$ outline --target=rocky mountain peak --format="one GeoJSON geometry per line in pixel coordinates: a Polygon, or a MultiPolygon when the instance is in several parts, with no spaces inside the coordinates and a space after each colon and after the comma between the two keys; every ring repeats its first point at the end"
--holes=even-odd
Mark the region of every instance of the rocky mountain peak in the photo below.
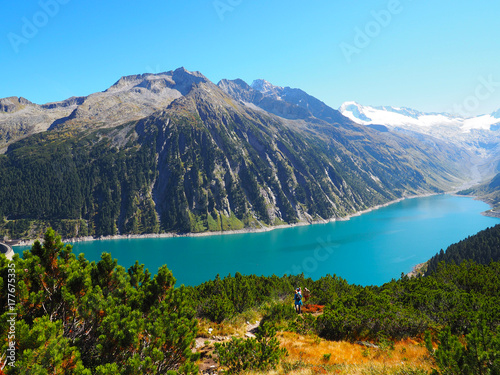
{"type": "Polygon", "coordinates": [[[156,74],[152,73],[148,73],[121,77],[118,81],[109,88],[105,92],[129,91],[135,88],[144,88],[157,94],[164,89],[173,89],[179,91],[182,95],[186,95],[190,91],[192,86],[201,82],[210,82],[204,75],[197,71],[191,72],[182,67],[175,70],[156,74]]]}
{"type": "Polygon", "coordinates": [[[255,90],[259,91],[262,93],[267,94],[272,93],[277,94],[277,92],[282,90],[283,88],[279,86],[275,86],[269,82],[263,79],[257,79],[252,82],[251,87],[255,90]]]}
{"type": "Polygon", "coordinates": [[[218,86],[224,91],[235,99],[254,104],[259,107],[278,116],[289,119],[310,119],[313,117],[331,123],[349,123],[350,121],[338,112],[302,90],[294,88],[276,86],[263,79],[254,80],[251,86],[240,79],[235,80],[223,80],[219,82],[218,86]]]}
{"type": "Polygon", "coordinates": [[[181,95],[185,95],[190,92],[193,86],[201,83],[211,83],[204,75],[197,71],[193,72],[189,71],[182,67],[175,70],[172,74],[172,78],[175,83],[175,88],[183,94],[181,95]]]}
{"type": "Polygon", "coordinates": [[[198,78],[204,81],[208,81],[208,80],[201,72],[197,71],[189,71],[185,68],[184,67],[180,67],[173,71],[173,75],[179,77],[184,77],[189,76],[198,78]]]}
{"type": "Polygon", "coordinates": [[[131,75],[122,77],[108,89],[103,92],[107,92],[116,91],[123,89],[132,85],[135,85],[141,82],[149,76],[154,74],[148,73],[144,73],[146,74],[131,75]]]}
{"type": "Polygon", "coordinates": [[[222,79],[218,84],[219,87],[224,90],[226,89],[233,88],[238,88],[250,91],[254,89],[244,81],[241,79],[230,80],[226,79],[222,79]]]}
{"type": "Polygon", "coordinates": [[[15,112],[22,108],[24,106],[29,105],[33,105],[34,103],[22,97],[11,96],[13,97],[9,97],[0,99],[0,112],[10,113],[15,112]]]}
{"type": "Polygon", "coordinates": [[[227,94],[236,100],[240,100],[244,102],[252,103],[256,104],[261,101],[263,97],[262,93],[254,89],[244,81],[240,79],[231,80],[223,79],[218,83],[218,87],[227,94]]]}
{"type": "Polygon", "coordinates": [[[76,128],[113,127],[127,122],[141,119],[159,110],[167,107],[175,100],[189,93],[200,84],[213,85],[206,77],[199,72],[191,72],[182,67],[175,70],[156,74],[150,73],[123,76],[105,91],[94,93],[84,97],[72,97],[62,101],[37,105],[24,98],[14,97],[0,99],[0,113],[10,114],[0,118],[0,146],[6,145],[24,136],[50,130],[59,130],[71,127],[76,128]]]}

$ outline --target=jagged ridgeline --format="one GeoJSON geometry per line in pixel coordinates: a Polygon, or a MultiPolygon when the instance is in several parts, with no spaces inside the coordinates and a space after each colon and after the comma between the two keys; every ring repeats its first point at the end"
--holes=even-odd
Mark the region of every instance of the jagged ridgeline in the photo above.
{"type": "MultiPolygon", "coordinates": [[[[12,238],[39,236],[49,224],[66,237],[73,236],[183,232],[224,231],[341,217],[406,195],[439,191],[448,187],[461,175],[466,155],[432,139],[417,140],[356,125],[342,116],[320,108],[323,103],[300,91],[301,99],[293,98],[298,104],[288,103],[283,107],[282,99],[271,95],[255,104],[242,100],[241,89],[253,93],[254,88],[242,86],[241,81],[225,81],[219,87],[200,74],[180,69],[172,72],[125,77],[105,92],[93,94],[74,103],[73,113],[57,119],[44,130],[9,144],[7,152],[0,156],[0,217],[4,218],[0,234],[12,238]],[[259,102],[264,102],[269,112],[258,106],[259,102]],[[314,99],[314,107],[307,104],[314,99]],[[291,111],[294,118],[285,115],[291,111]]],[[[57,109],[57,103],[47,108],[57,109]]]]}

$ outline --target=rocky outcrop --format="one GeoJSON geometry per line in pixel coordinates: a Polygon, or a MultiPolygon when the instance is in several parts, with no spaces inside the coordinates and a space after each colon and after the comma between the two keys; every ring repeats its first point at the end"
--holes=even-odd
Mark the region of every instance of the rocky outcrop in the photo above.
{"type": "Polygon", "coordinates": [[[182,67],[176,70],[158,74],[148,74],[134,75],[123,77],[108,89],[103,92],[94,93],[86,97],[72,97],[63,101],[37,105],[23,98],[12,97],[0,99],[0,148],[5,152],[7,145],[27,136],[49,130],[60,130],[72,128],[89,129],[100,127],[108,128],[144,118],[159,110],[167,107],[174,100],[188,93],[193,85],[209,81],[200,72],[189,72],[182,67]]]}
{"type": "Polygon", "coordinates": [[[20,97],[10,97],[6,98],[0,99],[0,112],[11,113],[15,112],[23,108],[24,106],[29,105],[34,105],[30,101],[24,98],[20,97]]]}
{"type": "Polygon", "coordinates": [[[302,90],[294,88],[275,86],[268,82],[262,79],[253,81],[252,85],[249,85],[240,79],[234,80],[221,80],[218,85],[223,90],[229,95],[238,100],[245,102],[251,103],[271,113],[287,119],[303,119],[311,121],[318,119],[325,121],[332,124],[339,123],[349,123],[350,121],[339,112],[331,108],[321,101],[309,95],[302,90]]]}

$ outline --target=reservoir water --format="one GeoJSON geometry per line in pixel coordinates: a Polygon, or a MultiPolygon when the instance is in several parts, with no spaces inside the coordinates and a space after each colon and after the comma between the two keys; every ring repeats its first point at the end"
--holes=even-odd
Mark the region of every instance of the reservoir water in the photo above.
{"type": "MultiPolygon", "coordinates": [[[[303,273],[307,276],[317,279],[328,274],[340,276],[350,283],[364,285],[381,285],[410,271],[414,265],[426,261],[438,251],[483,229],[500,223],[500,219],[485,217],[479,213],[489,208],[487,204],[470,198],[445,195],[409,199],[354,217],[349,220],[279,229],[266,232],[192,237],[125,239],[74,243],[74,253],[84,253],[87,260],[98,261],[102,252],[109,252],[123,267],[128,268],[137,260],[154,273],[165,263],[173,272],[178,284],[196,285],[213,278],[219,273],[221,277],[235,273],[265,275],[278,275],[303,273]]],[[[15,247],[15,252],[21,252],[23,248],[15,247]]]]}

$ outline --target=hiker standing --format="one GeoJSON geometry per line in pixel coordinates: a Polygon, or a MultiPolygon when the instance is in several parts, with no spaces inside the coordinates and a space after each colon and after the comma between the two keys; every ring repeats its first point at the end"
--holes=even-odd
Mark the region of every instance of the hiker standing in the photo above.
{"type": "Polygon", "coordinates": [[[297,313],[301,314],[302,298],[301,290],[300,287],[296,289],[295,297],[294,298],[295,304],[295,308],[297,313]]]}

